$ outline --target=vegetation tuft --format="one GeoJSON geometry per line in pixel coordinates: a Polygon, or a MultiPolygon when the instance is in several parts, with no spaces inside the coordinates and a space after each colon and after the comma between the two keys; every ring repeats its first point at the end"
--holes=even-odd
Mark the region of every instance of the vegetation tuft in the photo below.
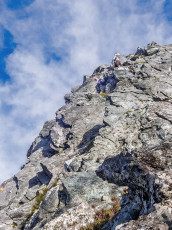
{"type": "Polygon", "coordinates": [[[85,227],[80,228],[80,230],[101,230],[104,225],[108,222],[109,222],[111,218],[119,212],[120,208],[120,202],[116,197],[112,197],[112,201],[114,201],[114,203],[112,207],[113,208],[107,209],[109,210],[102,209],[96,213],[94,218],[94,222],[89,224],[85,227]]]}
{"type": "Polygon", "coordinates": [[[131,110],[126,110],[128,111],[124,112],[124,115],[130,113],[134,111],[131,110]]]}
{"type": "Polygon", "coordinates": [[[55,179],[52,184],[52,187],[56,187],[57,185],[58,179],[55,179]]]}
{"type": "Polygon", "coordinates": [[[103,97],[109,94],[102,92],[99,94],[99,95],[103,97]]]}
{"type": "Polygon", "coordinates": [[[64,152],[63,149],[59,151],[58,150],[57,155],[63,154],[62,153],[64,152]]]}
{"type": "Polygon", "coordinates": [[[75,221],[70,225],[71,227],[76,225],[77,223],[77,221],[75,221]]]}
{"type": "Polygon", "coordinates": [[[14,222],[13,221],[12,228],[16,228],[17,226],[18,225],[14,222]]]}
{"type": "Polygon", "coordinates": [[[33,211],[36,212],[34,211],[38,210],[39,206],[42,201],[48,190],[48,188],[44,188],[40,193],[39,192],[37,196],[36,194],[35,201],[35,202],[32,208],[33,211]]]}
{"type": "Polygon", "coordinates": [[[35,198],[35,202],[32,207],[31,212],[28,216],[26,220],[26,223],[29,221],[32,216],[39,208],[40,204],[42,201],[48,190],[48,188],[44,188],[42,191],[37,194],[35,198]]]}
{"type": "Polygon", "coordinates": [[[125,188],[121,194],[122,194],[122,196],[127,193],[128,193],[128,189],[125,188]]]}
{"type": "Polygon", "coordinates": [[[145,58],[145,55],[141,55],[141,58],[145,60],[146,56],[145,58]]]}
{"type": "Polygon", "coordinates": [[[86,151],[89,151],[93,146],[94,148],[94,142],[92,140],[88,145],[86,149],[86,151]]]}

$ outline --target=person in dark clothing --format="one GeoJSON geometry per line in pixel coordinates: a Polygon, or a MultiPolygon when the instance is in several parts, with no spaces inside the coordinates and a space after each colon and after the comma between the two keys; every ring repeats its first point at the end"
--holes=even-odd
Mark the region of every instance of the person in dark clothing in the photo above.
{"type": "Polygon", "coordinates": [[[101,92],[105,93],[109,93],[113,91],[115,88],[118,81],[118,80],[114,74],[112,73],[113,74],[105,75],[104,74],[103,80],[101,79],[99,79],[96,77],[93,79],[97,81],[97,83],[96,87],[97,93],[101,93],[101,92]]]}
{"type": "Polygon", "coordinates": [[[113,91],[116,87],[116,85],[118,81],[118,80],[114,74],[110,74],[108,77],[108,79],[106,85],[106,92],[109,93],[113,91]]]}
{"type": "Polygon", "coordinates": [[[93,79],[97,80],[97,84],[96,87],[97,93],[100,93],[101,92],[101,88],[102,80],[100,79],[95,78],[93,79]]]}
{"type": "Polygon", "coordinates": [[[144,56],[148,56],[146,49],[141,47],[138,47],[136,52],[135,55],[142,56],[143,55],[144,56]]]}
{"type": "Polygon", "coordinates": [[[102,92],[105,93],[106,87],[107,82],[108,78],[105,74],[102,81],[102,79],[98,79],[97,77],[93,79],[97,80],[97,82],[96,89],[98,93],[102,92]]]}

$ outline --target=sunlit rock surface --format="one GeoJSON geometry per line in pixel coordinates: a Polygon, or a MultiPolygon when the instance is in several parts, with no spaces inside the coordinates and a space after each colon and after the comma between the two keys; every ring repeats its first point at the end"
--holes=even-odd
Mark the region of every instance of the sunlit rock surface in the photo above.
{"type": "Polygon", "coordinates": [[[153,42],[146,47],[137,49],[136,54],[131,54],[126,57],[121,57],[122,67],[117,68],[107,65],[99,66],[91,76],[85,76],[82,86],[73,87],[70,94],[65,95],[65,105],[57,111],[55,119],[46,122],[38,137],[34,140],[27,154],[26,163],[14,177],[3,183],[0,188],[0,230],[20,229],[77,230],[93,222],[97,211],[111,208],[113,204],[113,196],[121,201],[121,209],[109,222],[104,225],[103,229],[116,230],[139,230],[157,229],[161,230],[172,229],[172,45],[161,46],[153,42]],[[103,74],[115,75],[118,80],[117,86],[111,93],[100,94],[96,92],[94,77],[103,78],[103,74]]]}

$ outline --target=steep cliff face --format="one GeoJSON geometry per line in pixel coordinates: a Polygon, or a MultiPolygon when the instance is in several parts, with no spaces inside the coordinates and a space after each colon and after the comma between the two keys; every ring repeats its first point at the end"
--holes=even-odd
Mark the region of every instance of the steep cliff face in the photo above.
{"type": "Polygon", "coordinates": [[[120,208],[116,207],[117,212],[107,224],[107,219],[99,229],[147,229],[172,229],[172,45],[160,46],[153,42],[146,47],[140,56],[141,49],[137,51],[137,55],[131,54],[126,57],[122,57],[123,67],[116,68],[106,65],[98,67],[91,76],[85,76],[82,85],[72,88],[71,94],[65,95],[65,105],[56,112],[56,119],[46,122],[38,137],[34,140],[27,154],[27,160],[21,171],[12,178],[2,184],[0,188],[0,229],[8,230],[15,229],[53,229],[67,230],[78,229],[92,229],[98,214],[103,210],[112,210],[114,206],[114,201],[120,200],[120,208]],[[115,75],[119,80],[116,87],[110,94],[98,94],[95,88],[96,84],[94,77],[102,78],[105,73],[109,76],[115,75]]]}

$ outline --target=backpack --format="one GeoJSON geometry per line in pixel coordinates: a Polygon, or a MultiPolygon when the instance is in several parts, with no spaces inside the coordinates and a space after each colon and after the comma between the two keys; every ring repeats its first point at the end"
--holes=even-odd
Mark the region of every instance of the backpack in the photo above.
{"type": "Polygon", "coordinates": [[[102,80],[100,78],[97,83],[99,86],[102,82],[102,80]]]}

